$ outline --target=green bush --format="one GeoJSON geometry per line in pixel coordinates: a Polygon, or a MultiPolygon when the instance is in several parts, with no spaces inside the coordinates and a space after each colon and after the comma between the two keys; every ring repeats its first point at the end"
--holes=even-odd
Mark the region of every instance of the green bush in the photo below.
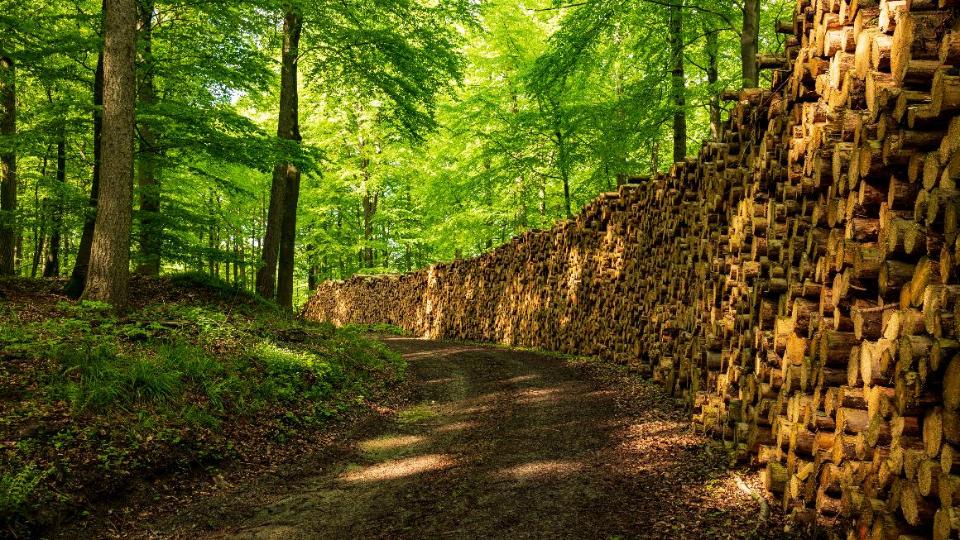
{"type": "Polygon", "coordinates": [[[34,503],[33,498],[36,494],[37,488],[48,473],[39,469],[32,463],[15,472],[4,472],[0,477],[0,519],[13,519],[26,517],[34,503]]]}

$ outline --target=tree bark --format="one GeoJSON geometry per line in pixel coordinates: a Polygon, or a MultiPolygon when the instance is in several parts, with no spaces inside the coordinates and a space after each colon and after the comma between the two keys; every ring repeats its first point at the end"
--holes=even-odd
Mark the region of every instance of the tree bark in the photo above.
{"type": "Polygon", "coordinates": [[[676,5],[672,5],[669,9],[669,38],[671,57],[671,95],[674,107],[673,124],[673,162],[684,161],[686,154],[687,132],[686,118],[683,26],[683,1],[676,5]]]}
{"type": "Polygon", "coordinates": [[[79,298],[84,290],[89,263],[98,203],[101,167],[101,144],[103,120],[102,114],[103,96],[104,56],[101,48],[98,58],[93,87],[93,150],[94,156],[90,196],[88,204],[89,208],[84,220],[84,224],[75,262],[70,279],[65,289],[66,294],[72,298],[79,298]]]}
{"type": "MultiPolygon", "coordinates": [[[[265,298],[273,298],[278,289],[279,281],[283,281],[283,288],[288,280],[292,298],[293,252],[286,254],[282,277],[278,276],[277,267],[284,235],[288,237],[295,232],[296,215],[285,221],[284,216],[286,209],[290,208],[285,199],[288,195],[287,190],[294,186],[299,189],[299,170],[295,164],[285,161],[276,165],[274,169],[260,268],[257,275],[257,292],[265,298]]],[[[278,138],[298,142],[302,139],[299,130],[297,72],[299,42],[302,26],[302,19],[298,13],[288,10],[284,18],[280,104],[278,118],[278,138]]],[[[299,193],[293,195],[293,206],[295,210],[299,193]]],[[[293,238],[286,239],[293,244],[293,238]]]]}
{"type": "Polygon", "coordinates": [[[277,292],[277,301],[280,306],[290,310],[293,306],[296,231],[297,212],[300,184],[300,173],[294,166],[294,171],[288,174],[286,180],[284,203],[284,212],[281,224],[281,230],[277,292]]]}
{"type": "Polygon", "coordinates": [[[572,219],[572,214],[570,192],[569,155],[565,137],[562,131],[558,129],[555,134],[558,147],[558,163],[563,187],[565,216],[568,219],[572,219]]]}
{"type": "Polygon", "coordinates": [[[98,208],[91,248],[89,268],[83,298],[106,302],[118,309],[125,307],[128,291],[133,170],[134,162],[134,138],[136,85],[135,68],[137,8],[134,0],[106,0],[104,35],[104,80],[101,171],[102,175],[98,200],[98,208]]]}
{"type": "Polygon", "coordinates": [[[63,222],[63,199],[66,180],[66,141],[65,126],[60,126],[57,147],[57,166],[56,171],[57,191],[51,218],[50,239],[43,274],[44,278],[57,277],[60,273],[60,259],[61,237],[63,222]]]}
{"type": "Polygon", "coordinates": [[[660,136],[658,132],[657,137],[658,140],[653,140],[651,147],[651,173],[656,174],[659,170],[659,153],[660,145],[659,138],[660,136]]]}
{"type": "MultiPolygon", "coordinates": [[[[362,201],[364,246],[362,253],[363,265],[368,269],[374,267],[374,250],[370,245],[373,235],[373,220],[376,214],[379,200],[379,192],[372,195],[368,192],[365,192],[362,201]]],[[[364,159],[364,172],[369,161],[368,160],[364,159]]]]}
{"type": "MultiPolygon", "coordinates": [[[[156,135],[150,122],[142,118],[138,123],[140,138],[139,166],[138,171],[140,235],[140,259],[137,270],[141,275],[158,276],[160,272],[161,257],[160,187],[157,173],[159,157],[156,135]]],[[[154,11],[154,0],[139,0],[139,36],[142,43],[140,63],[140,78],[138,90],[138,99],[141,104],[148,107],[155,105],[157,101],[154,77],[154,69],[152,53],[152,35],[154,11]]]]}
{"type": "MultiPolygon", "coordinates": [[[[44,220],[42,217],[44,213],[42,210],[45,205],[42,204],[39,196],[40,182],[34,183],[34,208],[38,217],[35,221],[33,229],[33,236],[34,246],[30,277],[36,279],[38,270],[43,254],[45,241],[44,220]]],[[[40,178],[45,178],[48,164],[48,160],[49,146],[44,153],[40,173],[40,178]]]]}
{"type": "Polygon", "coordinates": [[[7,138],[8,148],[0,154],[0,276],[15,275],[15,256],[18,237],[16,221],[17,201],[17,164],[16,155],[11,139],[16,133],[16,68],[13,60],[6,56],[0,56],[0,136],[7,138]]]}
{"type": "Polygon", "coordinates": [[[719,69],[718,65],[719,53],[718,31],[708,23],[705,23],[704,28],[706,36],[706,53],[708,58],[707,71],[708,82],[711,88],[711,94],[709,106],[710,116],[711,137],[715,140],[720,136],[721,111],[719,97],[716,85],[719,79],[719,69]]]}
{"type": "Polygon", "coordinates": [[[741,38],[742,83],[744,88],[755,88],[759,86],[759,73],[756,59],[758,51],[760,4],[760,0],[744,0],[743,16],[741,38]]]}

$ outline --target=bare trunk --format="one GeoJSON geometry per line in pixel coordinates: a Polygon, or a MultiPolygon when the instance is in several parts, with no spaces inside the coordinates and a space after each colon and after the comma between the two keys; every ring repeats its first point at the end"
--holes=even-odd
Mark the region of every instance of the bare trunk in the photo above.
{"type": "Polygon", "coordinates": [[[563,186],[565,217],[569,219],[573,218],[571,207],[569,175],[569,159],[568,150],[563,132],[558,129],[555,134],[558,150],[558,160],[559,170],[563,186]]]}
{"type": "Polygon", "coordinates": [[[362,199],[363,221],[363,230],[365,245],[362,251],[362,264],[368,269],[374,267],[374,249],[369,245],[372,240],[373,232],[373,220],[377,211],[379,193],[372,195],[367,191],[362,199]]]}
{"type": "Polygon", "coordinates": [[[308,269],[308,289],[311,291],[315,291],[319,283],[320,270],[315,260],[313,253],[316,247],[312,245],[308,245],[307,250],[312,260],[308,269]]]}
{"type": "Polygon", "coordinates": [[[656,174],[659,170],[659,141],[657,140],[652,143],[651,150],[651,173],[656,174]]]}
{"type": "MultiPolygon", "coordinates": [[[[261,260],[261,266],[257,275],[257,292],[265,298],[274,298],[278,283],[277,266],[280,253],[284,223],[283,214],[288,206],[285,201],[287,188],[294,184],[299,185],[299,171],[293,163],[285,162],[276,164],[273,175],[261,260]]],[[[298,49],[302,23],[301,17],[293,11],[285,13],[281,73],[281,89],[278,122],[278,138],[299,142],[301,138],[299,133],[297,73],[298,49]]],[[[289,278],[292,282],[292,255],[291,253],[289,278]]],[[[295,227],[295,215],[293,222],[295,227]]]]}
{"type": "Polygon", "coordinates": [[[93,129],[94,157],[90,198],[75,262],[70,279],[65,289],[66,294],[72,298],[80,297],[84,289],[89,264],[91,247],[98,203],[102,153],[101,144],[103,119],[102,115],[103,93],[103,50],[99,55],[94,81],[93,94],[93,129]]]}
{"type": "Polygon", "coordinates": [[[104,36],[104,81],[101,179],[97,214],[91,248],[89,268],[83,298],[110,303],[120,310],[125,306],[128,294],[133,167],[134,157],[136,19],[137,15],[134,0],[106,0],[104,36]]]}
{"type": "Polygon", "coordinates": [[[60,276],[60,261],[61,233],[63,225],[63,197],[66,181],[66,143],[65,128],[61,125],[57,145],[57,167],[56,171],[57,191],[51,218],[50,241],[44,268],[43,276],[47,278],[60,276]]]}
{"type": "MultiPolygon", "coordinates": [[[[15,151],[11,148],[0,153],[0,276],[15,275],[15,256],[18,237],[16,213],[17,209],[17,164],[15,151]]],[[[13,59],[0,55],[0,136],[11,137],[16,134],[16,73],[13,59]]]]}
{"type": "MultiPolygon", "coordinates": [[[[39,195],[40,182],[34,183],[34,208],[38,216],[33,227],[33,237],[34,245],[33,256],[30,274],[31,278],[36,278],[43,255],[45,241],[44,220],[41,216],[43,215],[42,206],[39,195]]],[[[45,178],[48,161],[49,147],[44,154],[40,174],[41,178],[45,178]]]]}
{"type": "Polygon", "coordinates": [[[281,223],[281,230],[277,295],[277,301],[280,306],[289,310],[293,308],[296,229],[297,212],[300,184],[300,174],[294,167],[294,171],[286,176],[286,192],[284,200],[284,211],[281,223]]]}
{"type": "Polygon", "coordinates": [[[686,119],[684,59],[683,22],[683,1],[676,5],[672,5],[669,9],[669,37],[671,57],[671,95],[674,109],[673,122],[673,162],[679,162],[686,158],[686,146],[687,132],[686,119]]]}
{"type": "MultiPolygon", "coordinates": [[[[140,259],[137,272],[149,276],[159,276],[161,264],[161,253],[160,188],[157,171],[159,154],[155,133],[149,122],[142,120],[138,123],[140,142],[138,178],[140,214],[140,259]]],[[[139,11],[140,38],[143,44],[140,62],[141,78],[139,82],[138,95],[139,102],[149,107],[157,103],[152,52],[152,35],[154,11],[154,0],[140,0],[139,11]]]]}
{"type": "Polygon", "coordinates": [[[711,91],[711,95],[709,107],[710,113],[711,138],[717,140],[720,134],[721,112],[718,90],[716,86],[719,79],[719,71],[718,62],[719,52],[718,31],[710,26],[705,24],[706,42],[706,51],[708,59],[707,70],[707,76],[711,91]]]}
{"type": "Polygon", "coordinates": [[[744,0],[741,40],[742,82],[744,88],[756,88],[759,84],[759,77],[757,61],[759,30],[760,0],[744,0]]]}

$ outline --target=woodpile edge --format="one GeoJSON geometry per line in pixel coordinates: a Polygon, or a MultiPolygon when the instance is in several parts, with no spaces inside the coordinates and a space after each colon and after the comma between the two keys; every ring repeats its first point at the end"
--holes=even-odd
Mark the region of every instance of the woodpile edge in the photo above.
{"type": "Polygon", "coordinates": [[[719,138],[704,143],[698,155],[653,178],[638,178],[595,200],[576,217],[546,231],[531,231],[486,254],[400,276],[361,277],[322,284],[304,309],[304,317],[337,323],[390,323],[424,337],[488,341],[598,357],[624,364],[656,380],[691,408],[694,421],[722,441],[732,454],[763,469],[764,484],[799,522],[839,526],[849,538],[958,538],[960,528],[960,114],[960,0],[799,0],[793,20],[777,24],[787,40],[785,56],[762,55],[762,68],[772,69],[772,88],[748,90],[724,97],[736,102],[719,138]]]}

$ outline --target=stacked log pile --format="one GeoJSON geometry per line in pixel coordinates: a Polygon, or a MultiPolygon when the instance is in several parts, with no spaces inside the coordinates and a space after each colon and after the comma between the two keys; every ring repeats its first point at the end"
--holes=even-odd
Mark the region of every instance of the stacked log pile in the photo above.
{"type": "Polygon", "coordinates": [[[696,424],[723,441],[733,455],[762,467],[766,486],[798,520],[842,526],[855,538],[958,538],[960,529],[960,167],[960,3],[955,0],[800,0],[791,23],[777,25],[788,37],[784,56],[763,56],[762,66],[773,69],[771,89],[740,91],[721,135],[668,173],[627,185],[590,203],[577,218],[545,231],[530,232],[485,255],[401,276],[365,277],[323,284],[305,308],[305,317],[342,323],[390,323],[427,337],[493,341],[611,359],[657,380],[692,409],[696,424]]]}

